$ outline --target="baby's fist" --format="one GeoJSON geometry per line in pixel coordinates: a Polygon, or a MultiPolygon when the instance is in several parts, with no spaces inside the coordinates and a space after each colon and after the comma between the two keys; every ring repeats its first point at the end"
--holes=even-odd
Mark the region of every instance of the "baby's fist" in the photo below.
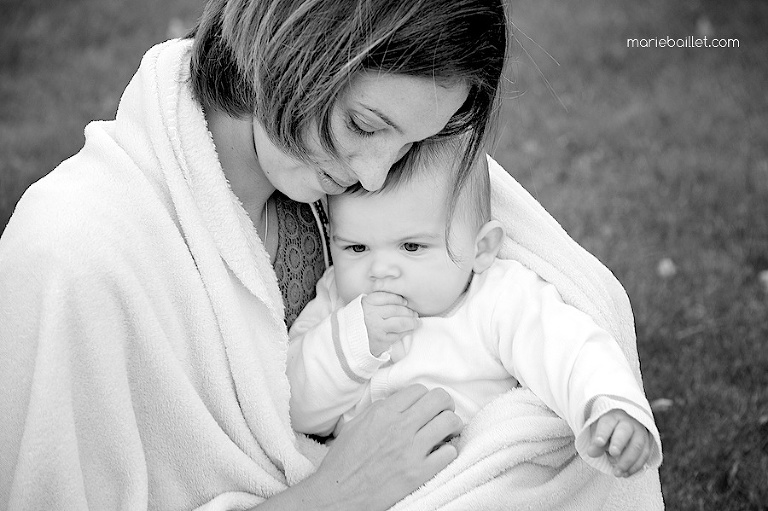
{"type": "Polygon", "coordinates": [[[415,329],[418,323],[418,315],[406,306],[407,302],[402,296],[387,292],[377,291],[364,296],[361,301],[365,323],[369,340],[369,347],[371,354],[378,357],[382,353],[390,348],[390,346],[415,329]]]}
{"type": "Polygon", "coordinates": [[[614,409],[601,416],[596,422],[591,425],[591,441],[586,454],[592,457],[598,457],[605,453],[613,466],[615,477],[628,477],[636,473],[644,467],[650,457],[651,452],[652,440],[650,433],[643,425],[622,410],[614,409]]]}

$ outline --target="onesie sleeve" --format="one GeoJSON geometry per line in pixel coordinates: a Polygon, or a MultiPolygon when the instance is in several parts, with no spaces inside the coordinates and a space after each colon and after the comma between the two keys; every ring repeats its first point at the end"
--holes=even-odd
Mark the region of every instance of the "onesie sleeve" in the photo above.
{"type": "Polygon", "coordinates": [[[375,358],[370,352],[360,296],[345,306],[341,306],[335,287],[333,268],[330,268],[317,284],[317,296],[304,309],[293,324],[289,332],[290,340],[288,355],[287,372],[291,387],[290,412],[293,428],[299,432],[324,436],[332,433],[343,414],[355,407],[365,393],[370,379],[378,368],[390,359],[387,353],[375,358]]]}
{"type": "Polygon", "coordinates": [[[589,428],[600,416],[613,409],[621,409],[645,426],[652,435],[652,452],[648,464],[656,468],[661,462],[661,450],[660,437],[647,400],[620,348],[613,338],[587,315],[574,307],[565,304],[554,286],[542,280],[532,272],[526,270],[501,292],[502,296],[495,307],[492,321],[496,326],[499,343],[499,355],[506,368],[523,386],[531,389],[543,402],[568,423],[576,438],[575,445],[581,457],[590,465],[608,474],[612,473],[612,466],[605,455],[595,459],[587,455],[590,438],[589,428]]]}

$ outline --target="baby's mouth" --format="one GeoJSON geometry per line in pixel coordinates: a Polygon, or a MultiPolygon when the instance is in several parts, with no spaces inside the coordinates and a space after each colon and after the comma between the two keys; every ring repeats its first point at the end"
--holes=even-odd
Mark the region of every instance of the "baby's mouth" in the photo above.
{"type": "Polygon", "coordinates": [[[388,283],[382,280],[376,280],[373,284],[372,292],[386,292],[394,294],[400,294],[392,289],[392,286],[388,285],[388,283]]]}

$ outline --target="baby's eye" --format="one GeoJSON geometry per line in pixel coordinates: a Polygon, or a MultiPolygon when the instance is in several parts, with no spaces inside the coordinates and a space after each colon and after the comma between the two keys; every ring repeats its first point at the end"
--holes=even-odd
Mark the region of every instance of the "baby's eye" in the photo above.
{"type": "Polygon", "coordinates": [[[359,244],[355,244],[357,245],[351,245],[346,247],[346,250],[350,250],[356,253],[361,253],[365,251],[367,246],[359,244]]]}
{"type": "Polygon", "coordinates": [[[410,252],[415,252],[419,251],[422,247],[420,244],[412,242],[407,242],[402,245],[402,246],[405,251],[410,252]]]}

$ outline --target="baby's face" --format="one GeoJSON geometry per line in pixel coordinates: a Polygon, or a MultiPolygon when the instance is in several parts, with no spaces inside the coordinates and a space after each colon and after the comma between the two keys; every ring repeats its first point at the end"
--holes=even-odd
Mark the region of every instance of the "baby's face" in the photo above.
{"type": "Polygon", "coordinates": [[[345,195],[332,197],[331,209],[331,249],[335,270],[337,287],[341,298],[347,303],[359,295],[379,291],[386,291],[403,296],[408,302],[408,306],[422,316],[438,315],[448,310],[459,298],[470,280],[474,259],[475,233],[469,222],[460,219],[466,215],[457,215],[451,225],[450,242],[454,260],[449,256],[446,239],[446,186],[426,177],[413,180],[397,190],[374,195],[357,196],[345,195]]]}

